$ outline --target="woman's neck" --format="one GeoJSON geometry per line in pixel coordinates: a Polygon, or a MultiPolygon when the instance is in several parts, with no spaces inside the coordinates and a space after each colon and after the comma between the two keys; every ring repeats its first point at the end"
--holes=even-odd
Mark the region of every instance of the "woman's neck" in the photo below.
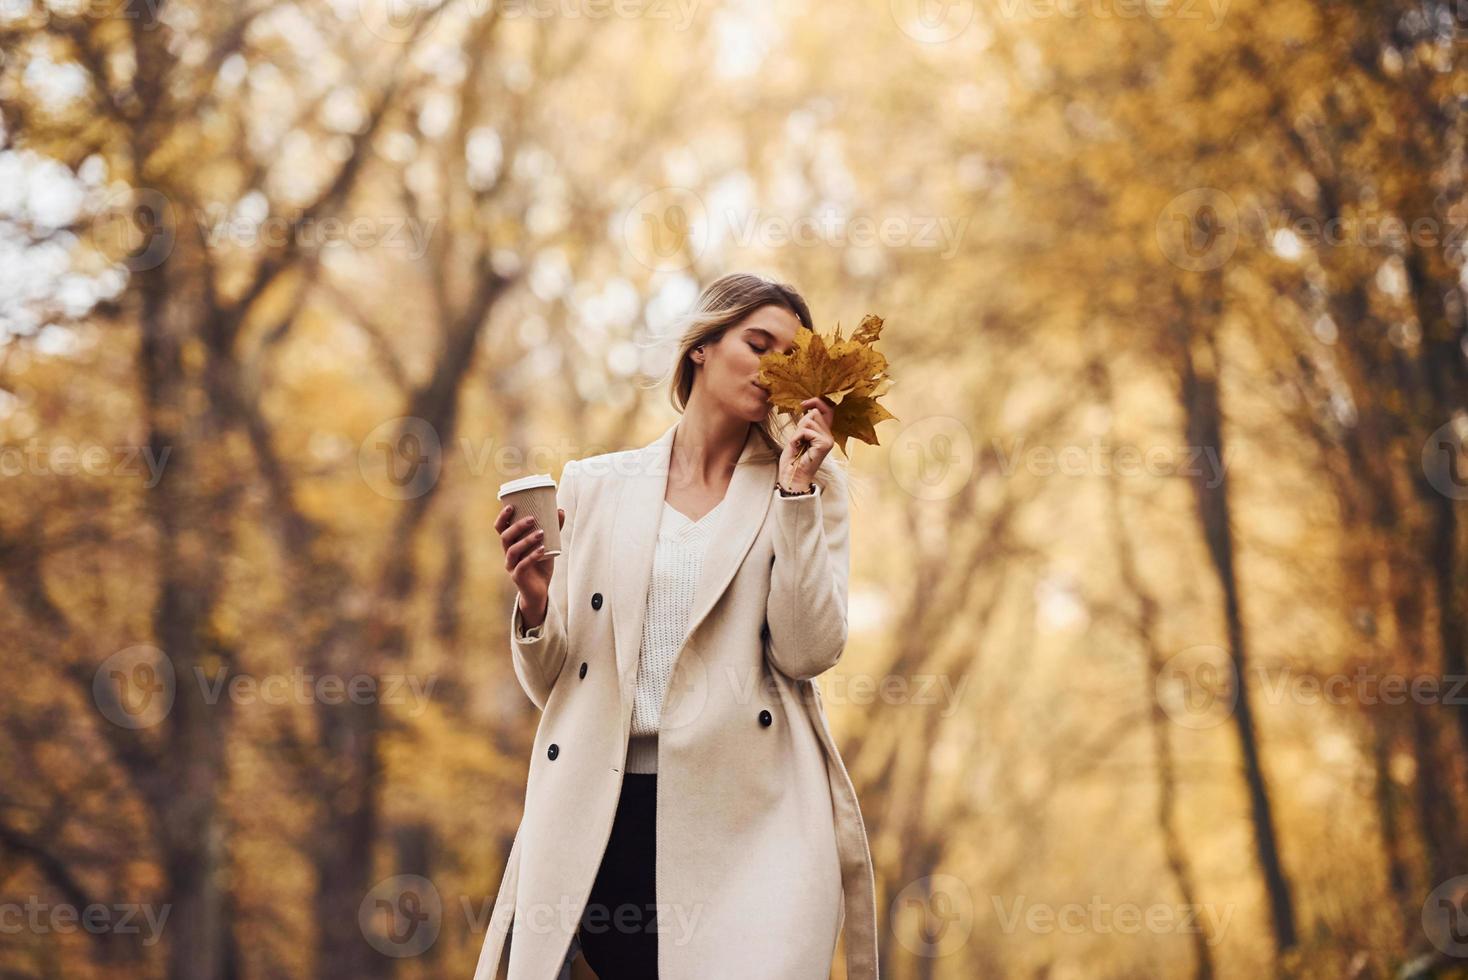
{"type": "Polygon", "coordinates": [[[686,411],[676,426],[668,479],[686,487],[719,488],[727,485],[748,437],[751,423],[745,420],[711,416],[703,412],[686,411]]]}

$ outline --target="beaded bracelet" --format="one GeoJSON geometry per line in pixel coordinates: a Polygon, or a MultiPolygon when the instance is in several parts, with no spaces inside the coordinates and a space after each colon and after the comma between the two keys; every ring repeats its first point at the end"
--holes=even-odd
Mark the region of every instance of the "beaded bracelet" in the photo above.
{"type": "Polygon", "coordinates": [[[814,493],[816,485],[812,480],[807,489],[799,491],[787,491],[777,480],[775,487],[782,497],[789,497],[809,495],[814,493]]]}

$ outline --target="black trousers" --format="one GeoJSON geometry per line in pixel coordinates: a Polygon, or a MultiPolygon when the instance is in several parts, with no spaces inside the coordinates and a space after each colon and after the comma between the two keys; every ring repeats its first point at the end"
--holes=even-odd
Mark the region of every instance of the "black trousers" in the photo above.
{"type": "Polygon", "coordinates": [[[625,773],[611,834],[577,932],[587,963],[601,980],[657,980],[657,952],[655,874],[656,773],[625,773]]]}

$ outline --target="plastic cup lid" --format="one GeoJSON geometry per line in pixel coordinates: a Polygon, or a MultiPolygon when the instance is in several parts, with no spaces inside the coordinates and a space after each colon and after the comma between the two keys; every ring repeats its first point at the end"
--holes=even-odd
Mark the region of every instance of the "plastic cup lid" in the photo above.
{"type": "Polygon", "coordinates": [[[502,498],[510,494],[527,489],[546,487],[554,488],[556,484],[553,478],[548,474],[535,474],[506,482],[500,486],[497,497],[502,498]]]}

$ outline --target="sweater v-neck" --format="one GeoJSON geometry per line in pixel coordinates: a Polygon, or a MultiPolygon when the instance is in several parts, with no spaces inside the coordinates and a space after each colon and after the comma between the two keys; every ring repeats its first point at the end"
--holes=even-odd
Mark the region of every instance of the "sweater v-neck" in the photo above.
{"type": "Polygon", "coordinates": [[[723,499],[696,521],[684,514],[665,499],[664,506],[676,519],[680,525],[696,527],[702,526],[723,506],[725,498],[723,499]]]}

